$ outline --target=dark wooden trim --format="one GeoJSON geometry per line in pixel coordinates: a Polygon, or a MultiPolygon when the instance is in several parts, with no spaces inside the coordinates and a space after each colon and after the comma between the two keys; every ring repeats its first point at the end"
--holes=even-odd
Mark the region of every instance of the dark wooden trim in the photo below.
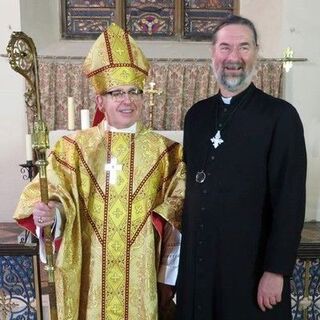
{"type": "Polygon", "coordinates": [[[66,0],[60,0],[60,30],[61,38],[63,39],[67,39],[67,26],[66,9],[66,0]]]}
{"type": "Polygon", "coordinates": [[[233,13],[235,15],[240,15],[240,0],[234,0],[233,13]]]}
{"type": "Polygon", "coordinates": [[[3,256],[37,256],[38,254],[38,246],[36,243],[28,244],[29,245],[23,244],[6,244],[0,243],[0,255],[3,256]]]}
{"type": "Polygon", "coordinates": [[[34,277],[34,282],[35,290],[37,315],[37,319],[43,319],[43,310],[42,306],[43,306],[42,300],[41,287],[41,283],[40,266],[38,252],[38,246],[36,246],[37,248],[37,255],[33,255],[33,259],[34,277]]]}
{"type": "Polygon", "coordinates": [[[174,29],[175,31],[175,35],[179,37],[183,36],[184,26],[184,9],[183,0],[175,0],[175,24],[174,29]]]}
{"type": "Polygon", "coordinates": [[[320,259],[320,243],[300,243],[297,254],[298,258],[303,259],[320,259]]]}
{"type": "Polygon", "coordinates": [[[125,9],[126,1],[120,0],[116,0],[115,18],[115,23],[117,23],[121,28],[126,29],[126,14],[125,9]]]}

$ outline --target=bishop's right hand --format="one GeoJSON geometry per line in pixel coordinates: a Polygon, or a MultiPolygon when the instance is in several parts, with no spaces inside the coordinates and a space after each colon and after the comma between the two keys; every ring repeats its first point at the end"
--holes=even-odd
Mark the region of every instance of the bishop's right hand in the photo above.
{"type": "Polygon", "coordinates": [[[33,214],[33,218],[34,224],[38,227],[42,228],[43,227],[52,225],[55,221],[56,209],[58,207],[58,203],[55,201],[49,201],[48,205],[42,202],[39,202],[35,204],[32,214],[33,214]]]}

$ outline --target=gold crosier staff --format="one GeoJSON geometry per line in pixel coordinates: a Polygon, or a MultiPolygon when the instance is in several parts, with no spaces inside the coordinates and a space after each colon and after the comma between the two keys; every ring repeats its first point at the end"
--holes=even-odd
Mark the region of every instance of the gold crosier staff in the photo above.
{"type": "MultiPolygon", "coordinates": [[[[40,185],[41,201],[47,204],[49,199],[48,194],[48,187],[46,169],[48,163],[46,159],[46,151],[49,147],[48,130],[46,125],[42,118],[40,99],[39,80],[37,53],[33,40],[22,32],[13,32],[7,47],[7,52],[10,65],[13,70],[21,74],[27,80],[28,88],[25,94],[25,101],[28,107],[32,108],[34,113],[34,119],[32,133],[32,146],[36,153],[37,158],[36,165],[38,168],[40,185]]],[[[51,320],[57,320],[57,311],[55,285],[54,274],[54,265],[52,239],[51,230],[51,226],[46,226],[44,229],[45,247],[47,263],[45,269],[48,274],[48,285],[50,305],[50,316],[51,320]]]]}

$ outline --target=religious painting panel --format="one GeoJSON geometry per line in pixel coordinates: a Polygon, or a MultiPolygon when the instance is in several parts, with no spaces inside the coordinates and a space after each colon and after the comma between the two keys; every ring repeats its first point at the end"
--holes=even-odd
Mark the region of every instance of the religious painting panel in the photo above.
{"type": "Polygon", "coordinates": [[[61,0],[62,16],[62,37],[75,39],[79,38],[84,39],[95,39],[113,22],[115,22],[116,12],[116,0],[61,0]]]}
{"type": "Polygon", "coordinates": [[[165,0],[161,1],[149,0],[126,0],[126,28],[133,37],[150,39],[157,38],[169,38],[175,36],[175,0],[165,0]]]}
{"type": "Polygon", "coordinates": [[[318,258],[309,262],[309,272],[310,276],[309,285],[309,298],[308,302],[309,304],[307,310],[307,319],[320,319],[320,259],[318,258]]]}
{"type": "Polygon", "coordinates": [[[38,250],[37,246],[30,246],[10,244],[0,244],[0,319],[27,319],[31,320],[42,319],[42,312],[40,288],[38,250]]]}
{"type": "Polygon", "coordinates": [[[216,25],[222,20],[236,11],[236,0],[184,0],[184,37],[186,38],[198,40],[207,40],[211,38],[212,32],[216,25]]]}
{"type": "Polygon", "coordinates": [[[314,229],[316,233],[319,231],[311,225],[303,230],[302,239],[298,249],[298,253],[296,262],[291,279],[291,303],[292,319],[297,320],[313,320],[320,319],[320,258],[319,260],[320,252],[320,244],[317,236],[312,234],[314,229]]]}

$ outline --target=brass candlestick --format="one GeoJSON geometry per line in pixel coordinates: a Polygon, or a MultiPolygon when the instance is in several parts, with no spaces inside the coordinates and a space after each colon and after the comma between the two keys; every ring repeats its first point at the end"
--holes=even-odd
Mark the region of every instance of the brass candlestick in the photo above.
{"type": "MultiPolygon", "coordinates": [[[[25,101],[28,107],[32,108],[34,115],[34,119],[32,137],[32,148],[35,150],[37,158],[36,165],[39,171],[41,202],[48,203],[48,187],[46,171],[47,162],[46,157],[46,151],[49,147],[48,130],[46,125],[42,118],[40,99],[39,79],[37,55],[36,49],[32,39],[22,32],[13,32],[7,47],[7,52],[9,59],[9,63],[13,70],[21,74],[27,80],[28,88],[25,94],[25,101]]],[[[50,316],[51,320],[57,320],[57,311],[55,285],[54,274],[53,249],[52,242],[51,227],[47,225],[44,229],[45,246],[47,263],[45,268],[48,273],[48,285],[50,304],[50,316]]]]}

